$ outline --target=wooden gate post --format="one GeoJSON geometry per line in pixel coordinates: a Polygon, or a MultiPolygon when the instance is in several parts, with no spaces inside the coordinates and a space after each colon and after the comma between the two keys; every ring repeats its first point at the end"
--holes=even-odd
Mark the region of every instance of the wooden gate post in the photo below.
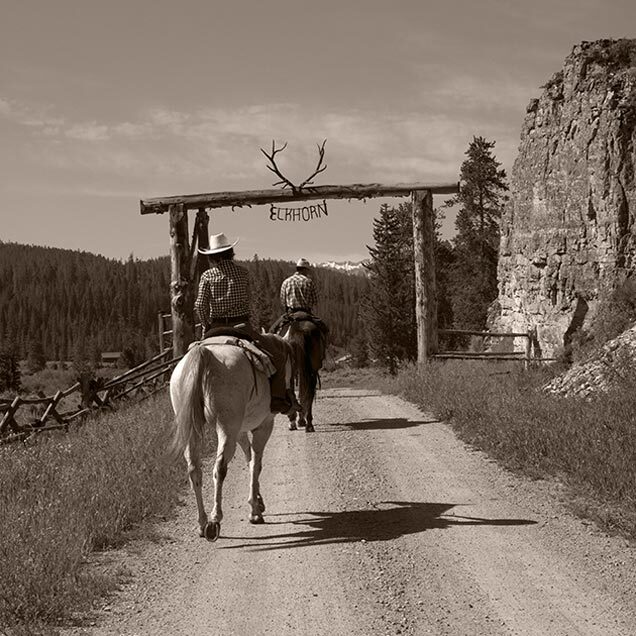
{"type": "Polygon", "coordinates": [[[418,365],[428,361],[433,354],[437,353],[438,347],[437,312],[436,280],[435,265],[434,217],[432,193],[430,190],[414,190],[412,194],[412,206],[415,282],[415,292],[416,298],[415,309],[417,329],[418,365]]]}
{"type": "MultiPolygon", "coordinates": [[[[204,208],[200,208],[197,212],[195,222],[195,228],[193,234],[196,238],[197,248],[205,249],[209,248],[209,216],[207,212],[204,208]]],[[[201,275],[208,267],[208,260],[206,256],[197,253],[198,251],[194,253],[193,260],[191,267],[192,278],[193,282],[197,282],[201,275]]]]}
{"type": "Polygon", "coordinates": [[[159,309],[158,314],[158,333],[159,351],[160,353],[164,351],[164,334],[165,328],[164,324],[163,311],[159,309]]]}
{"type": "Polygon", "coordinates": [[[185,354],[188,346],[194,338],[193,301],[192,285],[190,277],[190,257],[187,210],[183,204],[174,204],[169,206],[170,229],[171,265],[171,303],[173,342],[173,353],[175,357],[185,354]]]}
{"type": "MultiPolygon", "coordinates": [[[[196,238],[197,248],[205,249],[209,248],[209,216],[205,208],[199,208],[196,215],[195,226],[193,234],[196,238]]],[[[198,291],[199,283],[201,275],[208,269],[209,264],[207,256],[199,254],[197,249],[193,254],[193,261],[190,267],[191,278],[193,286],[193,293],[196,298],[198,291]]],[[[203,339],[203,325],[197,328],[196,323],[197,316],[194,316],[195,320],[195,339],[203,339]]]]}

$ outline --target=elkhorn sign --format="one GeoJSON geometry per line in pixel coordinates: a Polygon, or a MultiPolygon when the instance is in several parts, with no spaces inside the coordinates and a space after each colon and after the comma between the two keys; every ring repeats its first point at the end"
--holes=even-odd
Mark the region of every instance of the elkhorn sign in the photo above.
{"type": "Polygon", "coordinates": [[[287,208],[277,207],[272,204],[270,206],[270,212],[269,219],[275,221],[307,221],[324,216],[328,216],[327,204],[325,199],[322,204],[312,205],[295,208],[287,208]]]}

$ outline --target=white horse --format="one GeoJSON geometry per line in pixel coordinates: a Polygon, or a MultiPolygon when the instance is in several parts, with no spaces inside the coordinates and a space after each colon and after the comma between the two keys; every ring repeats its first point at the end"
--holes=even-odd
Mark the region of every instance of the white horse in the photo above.
{"type": "Polygon", "coordinates": [[[248,501],[251,507],[250,523],[263,523],[264,504],[260,493],[259,478],[261,472],[263,451],[273,430],[274,414],[270,412],[270,386],[266,373],[249,359],[244,350],[231,344],[195,345],[177,365],[170,379],[170,393],[176,421],[174,452],[185,455],[190,483],[196,497],[200,535],[213,542],[219,537],[222,513],[222,487],[229,463],[234,455],[238,443],[244,452],[250,468],[250,491],[248,501]],[[213,472],[214,484],[214,505],[209,519],[204,507],[202,492],[202,455],[205,423],[216,428],[218,440],[217,454],[213,472]]]}

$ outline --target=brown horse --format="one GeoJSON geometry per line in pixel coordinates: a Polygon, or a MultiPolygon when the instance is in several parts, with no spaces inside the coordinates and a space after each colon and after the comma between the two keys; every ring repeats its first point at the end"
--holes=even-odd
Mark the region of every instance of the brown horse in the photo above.
{"type": "Polygon", "coordinates": [[[325,337],[318,326],[310,320],[293,320],[283,327],[281,334],[291,345],[294,352],[293,377],[298,387],[298,399],[302,409],[297,415],[296,410],[289,417],[290,421],[289,430],[297,430],[296,420],[298,415],[298,426],[305,427],[306,432],[314,432],[312,409],[319,377],[319,372],[325,355],[326,347],[325,337]]]}

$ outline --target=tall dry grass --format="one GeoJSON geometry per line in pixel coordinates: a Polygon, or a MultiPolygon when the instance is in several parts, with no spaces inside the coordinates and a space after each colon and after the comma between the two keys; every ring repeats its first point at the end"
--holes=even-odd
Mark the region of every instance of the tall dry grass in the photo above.
{"type": "Polygon", "coordinates": [[[64,623],[77,612],[89,607],[91,600],[114,584],[85,566],[87,554],[94,550],[117,544],[129,528],[152,515],[167,513],[176,503],[178,494],[186,483],[184,469],[165,460],[171,432],[172,413],[167,397],[163,395],[113,414],[101,415],[70,433],[39,440],[30,447],[0,447],[0,626],[18,633],[52,633],[53,626],[64,623]]]}
{"type": "Polygon", "coordinates": [[[580,514],[593,518],[606,528],[636,539],[636,393],[631,382],[626,382],[625,387],[610,394],[602,394],[592,401],[560,397],[546,393],[542,388],[553,372],[544,368],[525,372],[517,365],[502,365],[469,361],[450,361],[431,364],[420,370],[412,367],[403,369],[395,380],[386,379],[384,388],[433,411],[441,419],[449,422],[461,439],[482,450],[508,467],[538,478],[553,477],[561,479],[569,486],[573,505],[580,514]]]}

